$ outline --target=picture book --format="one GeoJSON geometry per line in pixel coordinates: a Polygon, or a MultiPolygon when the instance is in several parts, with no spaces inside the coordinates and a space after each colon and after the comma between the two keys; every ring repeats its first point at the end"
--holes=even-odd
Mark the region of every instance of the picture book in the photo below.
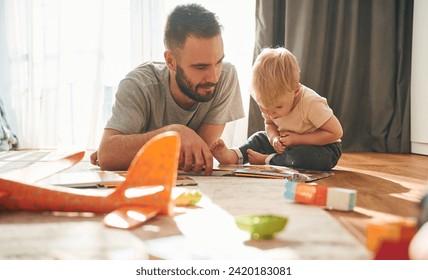
{"type": "MultiPolygon", "coordinates": [[[[306,182],[310,182],[314,181],[331,176],[334,174],[332,171],[318,171],[303,169],[295,169],[281,166],[269,165],[218,165],[213,169],[212,176],[231,176],[252,177],[261,178],[282,179],[286,179],[294,181],[306,182]]],[[[203,174],[187,173],[189,172],[179,171],[179,174],[184,175],[192,175],[197,176],[203,174]]]]}
{"type": "Polygon", "coordinates": [[[49,185],[63,186],[70,187],[82,188],[99,187],[114,187],[120,185],[124,180],[125,182],[125,177],[116,172],[108,171],[83,171],[79,172],[62,172],[56,173],[42,180],[37,182],[38,184],[49,185]]]}
{"type": "Polygon", "coordinates": [[[286,179],[294,181],[306,182],[310,182],[325,178],[335,174],[331,171],[318,171],[303,169],[294,169],[286,167],[269,165],[253,165],[245,166],[235,169],[233,174],[236,176],[245,176],[265,178],[271,178],[286,179]]]}
{"type": "MultiPolygon", "coordinates": [[[[51,176],[38,182],[39,184],[50,185],[64,186],[68,187],[81,188],[109,188],[119,186],[126,178],[126,171],[84,171],[80,172],[62,172],[54,174],[51,176]]],[[[191,178],[183,175],[178,175],[176,182],[176,186],[194,186],[198,184],[191,178]]]]}

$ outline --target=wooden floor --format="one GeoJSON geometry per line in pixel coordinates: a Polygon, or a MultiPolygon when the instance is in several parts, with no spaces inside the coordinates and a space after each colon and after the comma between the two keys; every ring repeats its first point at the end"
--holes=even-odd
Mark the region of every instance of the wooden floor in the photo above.
{"type": "Polygon", "coordinates": [[[317,181],[321,185],[341,187],[357,190],[357,200],[355,212],[328,211],[335,217],[357,237],[361,242],[366,243],[366,234],[367,224],[372,221],[391,221],[403,218],[411,220],[415,220],[419,213],[418,203],[422,197],[428,190],[428,156],[412,154],[359,153],[344,153],[334,171],[335,175],[321,180],[317,181]]]}
{"type": "MultiPolygon", "coordinates": [[[[412,154],[357,153],[344,153],[334,171],[335,175],[317,181],[318,184],[330,187],[339,187],[357,190],[357,199],[356,206],[352,212],[326,210],[352,233],[362,244],[366,244],[366,232],[368,223],[372,221],[392,221],[405,218],[415,222],[419,212],[418,203],[422,197],[428,190],[428,156],[424,156],[412,154]]],[[[21,163],[26,166],[29,162],[19,162],[20,152],[12,159],[8,159],[6,154],[0,154],[0,170],[3,171],[14,166],[9,163],[14,160],[15,168],[21,163]]],[[[30,161],[46,159],[48,152],[32,153],[30,161]]],[[[18,216],[20,220],[22,223],[22,216],[18,216]]]]}

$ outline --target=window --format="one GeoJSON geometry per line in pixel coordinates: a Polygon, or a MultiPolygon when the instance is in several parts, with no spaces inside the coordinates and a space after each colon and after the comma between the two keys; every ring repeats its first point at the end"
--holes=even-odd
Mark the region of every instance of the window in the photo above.
{"type": "MultiPolygon", "coordinates": [[[[0,48],[1,57],[7,57],[10,63],[6,70],[9,75],[1,75],[1,94],[6,95],[13,127],[20,140],[20,148],[57,148],[65,146],[74,146],[84,149],[92,149],[97,148],[106,122],[110,113],[118,83],[131,69],[146,60],[163,60],[163,34],[164,20],[171,9],[178,4],[192,2],[199,3],[217,14],[224,28],[225,60],[234,63],[238,71],[244,101],[244,105],[248,105],[248,85],[254,41],[254,0],[222,1],[135,0],[125,1],[118,0],[76,1],[60,0],[0,0],[5,30],[6,48],[0,48]]],[[[237,124],[230,124],[224,135],[226,142],[231,145],[235,141],[242,142],[246,137],[246,120],[239,120],[240,133],[233,127],[237,124]]]]}

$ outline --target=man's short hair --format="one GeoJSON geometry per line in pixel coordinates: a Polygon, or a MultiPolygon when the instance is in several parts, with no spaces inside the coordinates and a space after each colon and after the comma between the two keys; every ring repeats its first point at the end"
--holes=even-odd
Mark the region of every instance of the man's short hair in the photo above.
{"type": "Polygon", "coordinates": [[[182,47],[185,43],[187,37],[192,36],[198,38],[211,38],[221,34],[222,27],[219,23],[216,15],[198,4],[188,4],[186,5],[182,5],[176,6],[167,18],[164,35],[164,45],[169,51],[173,51],[182,47]]]}

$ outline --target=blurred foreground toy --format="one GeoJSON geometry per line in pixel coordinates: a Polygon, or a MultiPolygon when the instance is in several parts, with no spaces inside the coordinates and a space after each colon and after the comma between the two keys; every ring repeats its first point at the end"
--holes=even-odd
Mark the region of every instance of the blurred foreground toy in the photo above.
{"type": "Polygon", "coordinates": [[[235,218],[235,222],[239,228],[250,233],[251,239],[255,240],[270,239],[277,233],[283,230],[286,225],[288,221],[288,218],[280,216],[272,215],[242,215],[235,218]]]}
{"type": "Polygon", "coordinates": [[[428,222],[427,222],[420,228],[419,228],[413,239],[411,241],[409,245],[409,258],[413,260],[428,260],[428,222]]]}
{"type": "Polygon", "coordinates": [[[0,175],[0,210],[52,211],[75,212],[109,213],[104,217],[104,223],[108,226],[126,229],[132,229],[158,214],[170,215],[172,211],[173,202],[171,198],[171,191],[176,182],[180,145],[179,135],[171,131],[155,136],[142,147],[133,160],[127,172],[126,180],[115,189],[109,189],[104,192],[98,191],[91,193],[89,191],[58,186],[42,186],[34,185],[35,179],[40,179],[52,174],[58,170],[71,166],[79,161],[83,157],[82,153],[51,163],[38,165],[32,168],[31,166],[23,170],[16,170],[7,174],[0,175]],[[34,174],[27,177],[27,173],[34,174]]]}
{"type": "Polygon", "coordinates": [[[324,186],[313,183],[307,183],[291,181],[287,181],[285,185],[286,191],[285,189],[284,195],[286,199],[293,200],[298,203],[316,205],[325,207],[329,209],[347,211],[353,211],[356,203],[356,190],[344,189],[346,188],[328,187],[324,186]]]}
{"type": "Polygon", "coordinates": [[[418,223],[418,229],[414,237],[409,245],[409,258],[415,260],[428,260],[428,193],[423,198],[420,203],[420,208],[421,212],[419,216],[418,223]]]}
{"type": "Polygon", "coordinates": [[[187,190],[183,192],[173,200],[176,206],[187,206],[194,205],[198,203],[202,197],[202,193],[198,190],[187,190]]]}
{"type": "Polygon", "coordinates": [[[385,260],[406,260],[410,259],[417,260],[428,260],[428,194],[426,194],[421,201],[419,205],[421,211],[417,221],[405,219],[393,222],[373,222],[369,223],[367,230],[367,247],[375,253],[374,259],[385,260]]]}
{"type": "Polygon", "coordinates": [[[414,221],[407,220],[403,219],[403,220],[388,222],[376,222],[374,221],[369,223],[367,229],[367,248],[375,253],[374,259],[389,260],[404,260],[409,259],[408,248],[409,248],[409,244],[416,232],[416,225],[414,221]]]}

